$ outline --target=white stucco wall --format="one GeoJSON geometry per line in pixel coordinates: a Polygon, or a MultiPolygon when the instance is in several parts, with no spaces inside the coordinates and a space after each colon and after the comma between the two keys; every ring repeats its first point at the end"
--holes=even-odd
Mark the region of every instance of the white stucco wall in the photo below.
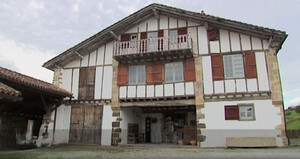
{"type": "MultiPolygon", "coordinates": [[[[202,130],[202,134],[206,136],[205,142],[201,143],[202,147],[226,147],[226,137],[275,137],[282,132],[275,130],[275,127],[281,124],[280,108],[274,106],[271,100],[250,100],[248,101],[235,101],[211,102],[206,102],[204,108],[200,110],[205,115],[205,119],[201,119],[201,123],[205,123],[207,128],[202,130]],[[243,104],[248,103],[254,104],[254,108],[255,120],[246,121],[232,120],[225,120],[224,105],[230,105],[243,104]]],[[[281,143],[279,138],[276,138],[279,145],[281,143]]]]}
{"type": "Polygon", "coordinates": [[[114,117],[112,117],[112,110],[110,105],[104,105],[103,108],[102,126],[101,139],[101,145],[108,146],[112,145],[111,144],[111,140],[112,126],[112,122],[116,120],[116,118],[114,117]]]}
{"type": "MultiPolygon", "coordinates": [[[[71,106],[60,105],[57,109],[56,119],[56,123],[55,130],[54,140],[53,144],[69,143],[69,132],[70,124],[71,110],[71,106]]],[[[54,121],[55,111],[52,112],[51,121],[52,119],[51,125],[52,126],[48,128],[51,128],[51,134],[53,134],[53,127],[54,121]]]]}

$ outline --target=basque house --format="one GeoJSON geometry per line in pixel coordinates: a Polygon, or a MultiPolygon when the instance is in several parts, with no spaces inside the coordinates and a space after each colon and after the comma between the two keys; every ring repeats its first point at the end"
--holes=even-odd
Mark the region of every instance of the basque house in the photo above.
{"type": "Polygon", "coordinates": [[[50,60],[42,65],[54,72],[54,84],[59,86],[73,93],[73,98],[66,98],[63,104],[57,108],[56,117],[56,129],[62,129],[61,133],[55,135],[54,142],[59,143],[83,143],[109,145],[144,143],[175,143],[186,144],[195,143],[201,147],[248,147],[287,146],[287,142],[281,85],[276,56],[287,36],[285,32],[208,15],[203,12],[198,13],[159,4],[151,4],[115,23],[50,60]]]}

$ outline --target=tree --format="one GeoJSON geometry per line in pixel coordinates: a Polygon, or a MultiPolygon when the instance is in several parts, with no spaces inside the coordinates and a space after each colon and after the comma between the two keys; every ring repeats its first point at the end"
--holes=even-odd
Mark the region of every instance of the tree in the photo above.
{"type": "Polygon", "coordinates": [[[299,113],[300,115],[300,105],[298,106],[297,106],[294,108],[295,112],[299,113]]]}

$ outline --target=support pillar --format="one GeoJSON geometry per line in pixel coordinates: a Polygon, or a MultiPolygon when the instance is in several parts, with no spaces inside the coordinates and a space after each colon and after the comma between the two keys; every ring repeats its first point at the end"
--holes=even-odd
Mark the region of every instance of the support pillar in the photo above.
{"type": "Polygon", "coordinates": [[[115,117],[116,117],[116,121],[113,121],[112,124],[111,146],[117,146],[121,141],[120,133],[121,133],[120,123],[122,119],[121,120],[120,113],[119,96],[119,87],[117,84],[118,67],[118,63],[117,61],[113,59],[112,64],[113,69],[112,82],[112,102],[111,100],[112,116],[115,117]]]}
{"type": "Polygon", "coordinates": [[[201,111],[201,109],[205,107],[204,106],[203,80],[202,75],[203,77],[202,62],[202,58],[201,56],[198,56],[194,57],[195,62],[195,66],[196,80],[194,84],[195,96],[196,113],[197,127],[197,144],[200,148],[201,146],[201,142],[205,141],[206,137],[203,135],[201,131],[206,128],[206,127],[205,123],[202,123],[202,119],[206,118],[205,117],[205,113],[204,115],[201,111]]]}
{"type": "Polygon", "coordinates": [[[282,90],[280,75],[277,58],[275,49],[270,49],[266,54],[267,65],[269,74],[270,87],[271,93],[272,102],[274,106],[279,108],[280,109],[280,113],[276,114],[279,115],[281,118],[281,122],[280,124],[276,126],[275,130],[280,130],[281,132],[282,133],[276,137],[278,137],[282,139],[282,145],[277,145],[280,146],[288,146],[288,140],[286,132],[286,125],[285,118],[283,101],[282,90]]]}

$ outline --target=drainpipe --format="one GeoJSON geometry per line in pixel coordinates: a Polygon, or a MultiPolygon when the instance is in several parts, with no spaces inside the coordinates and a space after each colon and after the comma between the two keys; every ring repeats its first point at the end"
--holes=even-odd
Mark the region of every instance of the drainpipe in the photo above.
{"type": "Polygon", "coordinates": [[[55,140],[55,135],[56,125],[57,111],[57,107],[55,107],[54,121],[53,130],[53,135],[52,144],[54,144],[55,140]]]}

